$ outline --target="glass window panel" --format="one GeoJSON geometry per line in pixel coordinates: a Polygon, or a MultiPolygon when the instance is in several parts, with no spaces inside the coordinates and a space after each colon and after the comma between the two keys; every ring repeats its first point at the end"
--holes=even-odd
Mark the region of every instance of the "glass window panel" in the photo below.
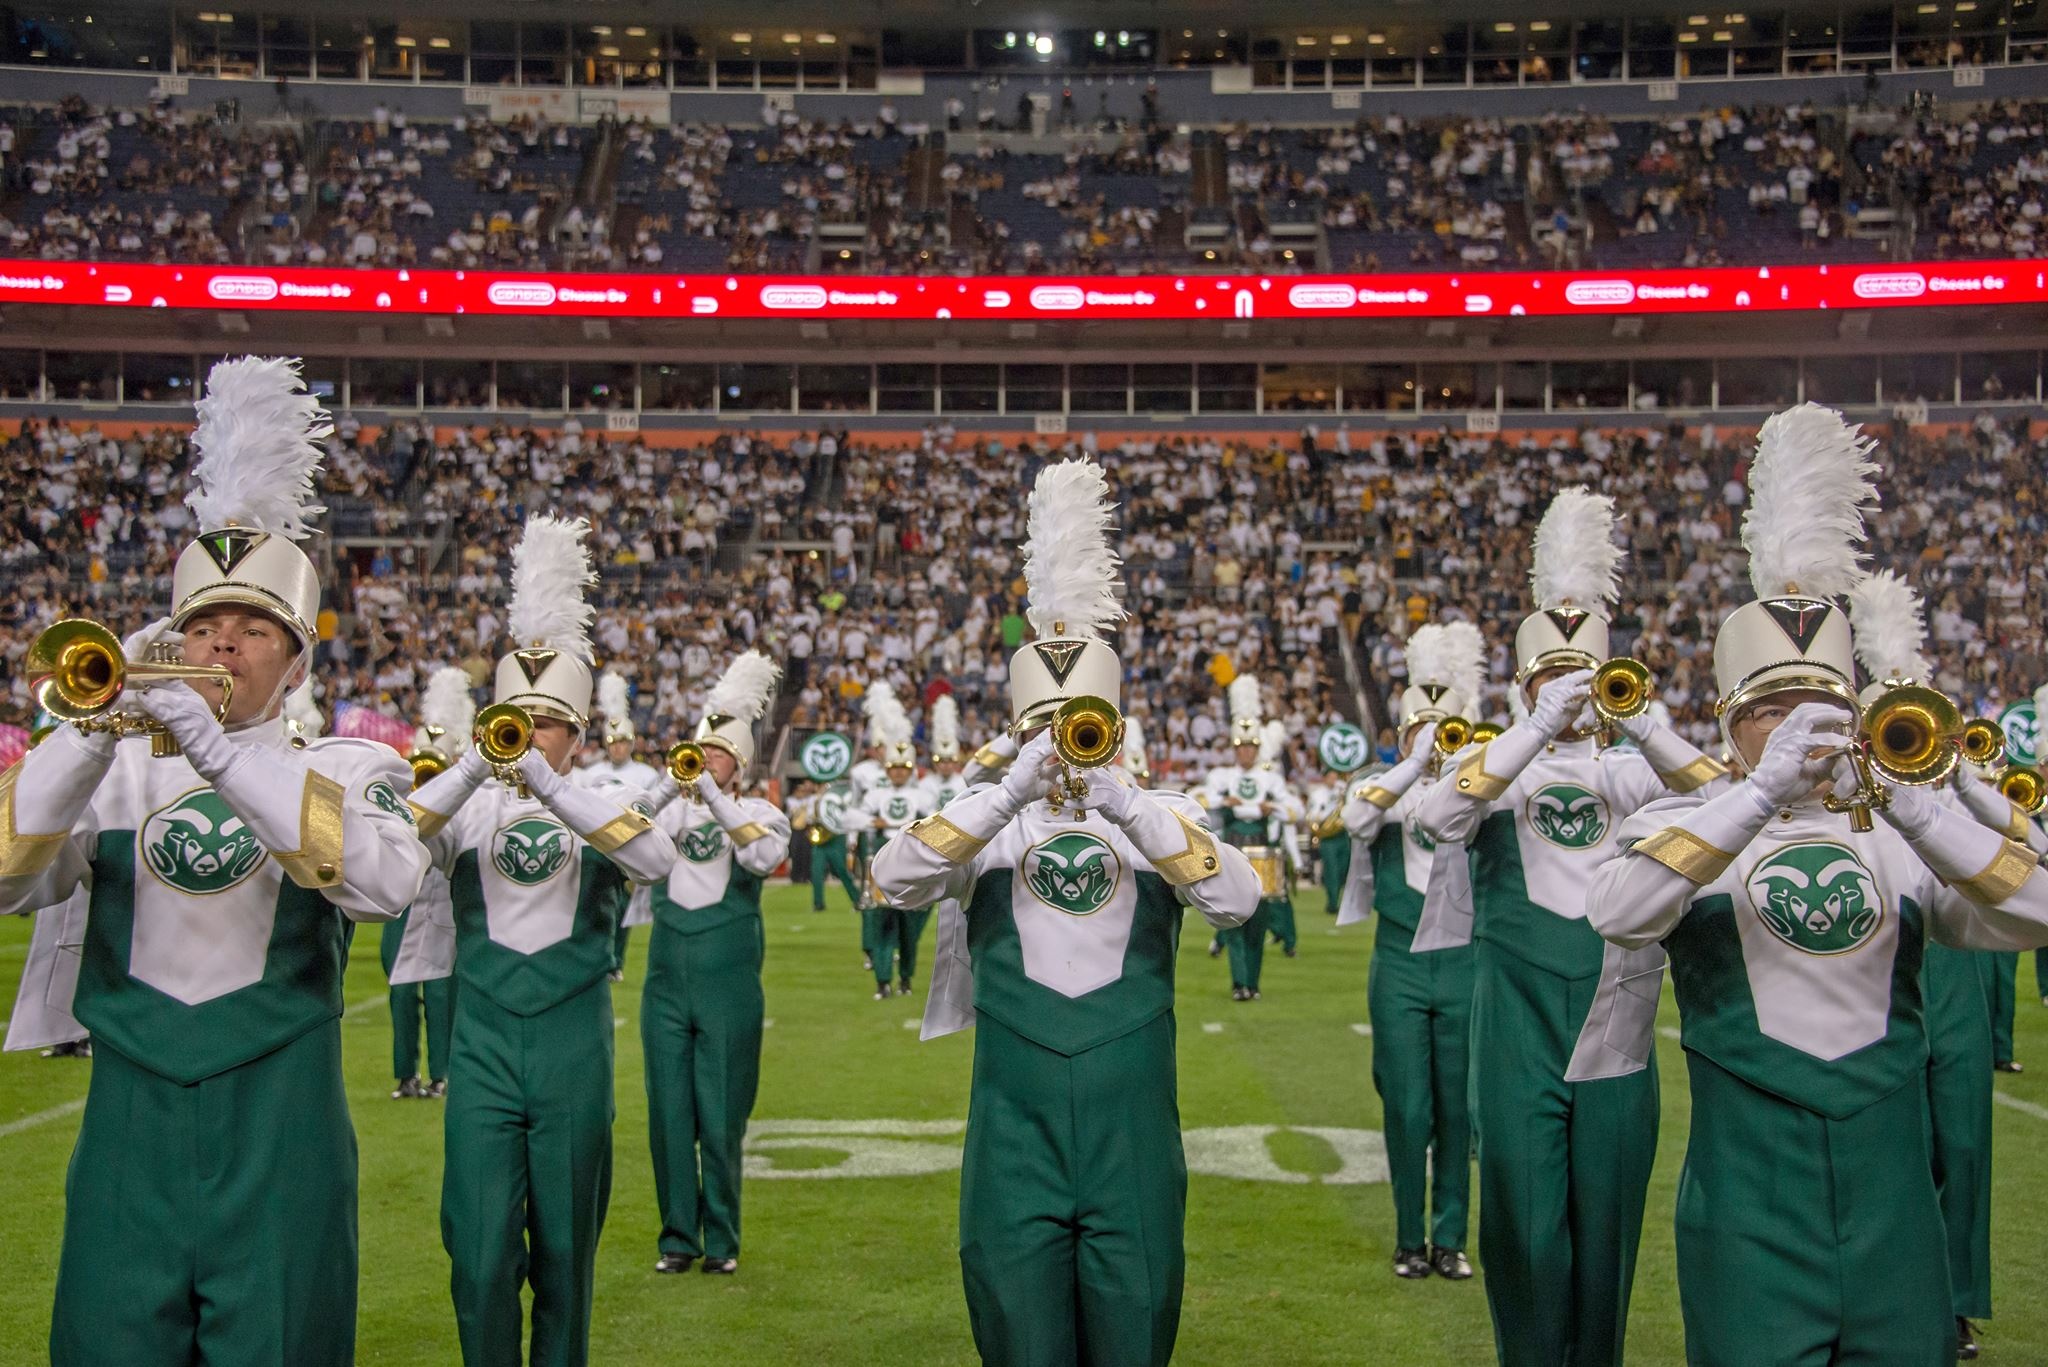
{"type": "MultiPolygon", "coordinates": [[[[392,358],[360,358],[350,362],[351,402],[356,407],[385,407],[410,409],[418,405],[417,383],[418,364],[415,360],[392,358]]],[[[547,406],[560,407],[559,392],[547,406]]],[[[559,384],[560,366],[552,368],[559,384]]]]}
{"type": "Polygon", "coordinates": [[[750,59],[722,59],[716,62],[716,85],[722,89],[753,89],[755,84],[755,63],[750,59]]]}
{"type": "Polygon", "coordinates": [[[1084,364],[1069,367],[1070,411],[1081,413],[1124,413],[1128,411],[1129,366],[1121,364],[1084,364]]]}
{"type": "Polygon", "coordinates": [[[1057,364],[1010,364],[1003,368],[1005,411],[1016,414],[1033,413],[1056,413],[1063,410],[1064,398],[1063,367],[1057,364]]]}
{"type": "Polygon", "coordinates": [[[527,21],[521,25],[520,34],[521,52],[523,56],[548,55],[565,55],[568,50],[568,35],[566,27],[561,22],[527,21]]]}
{"type": "Polygon", "coordinates": [[[803,365],[798,368],[799,406],[803,412],[833,412],[866,413],[870,408],[871,367],[865,364],[842,365],[803,365]]]}
{"type": "Polygon", "coordinates": [[[877,367],[877,398],[879,411],[897,413],[932,413],[935,402],[936,368],[931,365],[907,364],[882,364],[877,367]]]}
{"type": "Polygon", "coordinates": [[[1954,402],[1954,384],[1957,360],[1953,353],[1912,355],[1887,355],[1882,362],[1883,395],[1885,402],[1924,401],[1937,404],[1954,402]]]}
{"type": "Polygon", "coordinates": [[[1804,364],[1805,396],[1807,400],[1839,405],[1868,405],[1877,401],[1877,358],[1873,356],[1810,357],[1804,364]]]}
{"type": "Polygon", "coordinates": [[[764,60],[759,63],[759,81],[763,89],[794,89],[798,83],[799,62],[791,60],[764,60]]]}
{"type": "Polygon", "coordinates": [[[1371,61],[1371,79],[1374,86],[1412,87],[1416,82],[1417,68],[1413,58],[1397,57],[1376,58],[1371,61]]]}
{"type": "Polygon", "coordinates": [[[703,412],[715,407],[716,369],[711,363],[698,364],[650,364],[643,368],[642,381],[644,387],[643,408],[665,411],[703,412]]]}
{"type": "Polygon", "coordinates": [[[1963,355],[1960,360],[1964,402],[2033,400],[2036,395],[2038,353],[2023,351],[1963,355]]]}
{"type": "Polygon", "coordinates": [[[35,400],[41,398],[41,352],[34,350],[8,350],[0,350],[0,398],[16,400],[35,400]]]}
{"type": "Polygon", "coordinates": [[[1712,390],[1712,362],[1705,360],[1680,360],[1647,360],[1634,363],[1635,407],[1639,410],[1697,409],[1708,407],[1712,390]]]}
{"type": "Polygon", "coordinates": [[[941,409],[945,412],[993,413],[998,410],[1000,367],[993,364],[950,364],[939,367],[941,409]]]}
{"type": "Polygon", "coordinates": [[[1350,412],[1413,412],[1416,405],[1416,375],[1414,366],[1402,364],[1366,364],[1341,367],[1339,377],[1343,392],[1343,408],[1350,412]]]}
{"type": "Polygon", "coordinates": [[[473,53],[497,56],[515,56],[518,51],[518,29],[515,23],[507,21],[473,21],[470,26],[470,48],[473,53]]]}
{"type": "Polygon", "coordinates": [[[340,406],[343,400],[347,366],[346,358],[336,357],[310,356],[304,359],[302,371],[308,393],[331,406],[340,406]]]}
{"type": "Polygon", "coordinates": [[[628,411],[633,409],[635,402],[636,368],[632,362],[575,362],[568,366],[571,406],[579,410],[628,411]]]}
{"type": "Polygon", "coordinates": [[[426,406],[432,408],[485,409],[489,407],[491,368],[487,361],[464,359],[444,359],[426,358],[422,366],[426,406]]]}
{"type": "Polygon", "coordinates": [[[1796,401],[1797,364],[1790,359],[1727,359],[1717,363],[1718,402],[1721,407],[1753,407],[1782,408],[1796,401]]]}
{"type": "Polygon", "coordinates": [[[1139,412],[1184,414],[1190,411],[1193,382],[1193,366],[1185,364],[1141,364],[1134,365],[1135,406],[1139,412]]]}
{"type": "Polygon", "coordinates": [[[502,409],[560,410],[563,405],[562,389],[563,369],[560,363],[529,362],[499,362],[496,367],[497,405],[502,409]]]}
{"type": "Polygon", "coordinates": [[[195,365],[193,356],[128,353],[122,357],[123,399],[130,403],[190,403],[195,397],[195,365]]]}
{"type": "Polygon", "coordinates": [[[45,354],[46,382],[50,399],[110,403],[117,400],[121,361],[116,354],[52,350],[45,354]]]}
{"type": "Polygon", "coordinates": [[[1332,60],[1330,64],[1331,82],[1333,86],[1341,88],[1355,88],[1365,86],[1368,61],[1362,58],[1343,58],[1332,60]]]}
{"type": "Polygon", "coordinates": [[[1552,405],[1554,409],[1624,409],[1628,400],[1628,367],[1624,361],[1575,362],[1556,362],[1552,368],[1552,405]]]}
{"type": "Polygon", "coordinates": [[[720,363],[719,368],[719,411],[788,411],[791,402],[792,365],[771,363],[720,363]]]}
{"type": "Polygon", "coordinates": [[[1501,368],[1502,406],[1507,409],[1525,411],[1541,411],[1545,405],[1546,379],[1546,365],[1542,362],[1516,362],[1504,364],[1501,368]]]}
{"type": "Polygon", "coordinates": [[[1256,412],[1258,387],[1257,365],[1248,363],[1202,364],[1197,369],[1198,407],[1203,414],[1227,412],[1256,412]]]}
{"type": "Polygon", "coordinates": [[[1264,411],[1272,413],[1291,412],[1335,412],[1340,381],[1340,367],[1335,365],[1306,365],[1268,365],[1262,368],[1261,385],[1264,411]]]}
{"type": "Polygon", "coordinates": [[[1428,364],[1421,367],[1420,387],[1424,409],[1436,411],[1492,410],[1495,406],[1494,388],[1496,380],[1495,366],[1460,363],[1428,364]]]}

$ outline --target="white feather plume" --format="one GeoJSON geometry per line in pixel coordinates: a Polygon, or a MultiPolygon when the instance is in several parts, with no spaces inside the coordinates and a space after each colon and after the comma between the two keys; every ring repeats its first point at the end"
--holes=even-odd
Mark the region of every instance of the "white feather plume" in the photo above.
{"type": "Polygon", "coordinates": [[[775,695],[781,672],[779,666],[768,656],[757,650],[749,650],[735,657],[712,688],[706,706],[706,714],[730,716],[752,724],[766,713],[775,695]]]}
{"type": "Polygon", "coordinates": [[[1256,676],[1249,671],[1236,676],[1227,688],[1227,698],[1232,721],[1259,720],[1262,714],[1262,703],[1260,687],[1256,676]]]}
{"type": "Polygon", "coordinates": [[[1404,647],[1409,682],[1413,685],[1437,684],[1451,686],[1446,655],[1445,626],[1437,623],[1428,623],[1419,626],[1411,633],[1404,647]]]}
{"type": "Polygon", "coordinates": [[[1046,467],[1037,477],[1028,502],[1024,566],[1028,602],[1026,616],[1038,637],[1100,640],[1103,628],[1115,626],[1124,617],[1118,596],[1120,559],[1107,543],[1112,509],[1102,468],[1086,458],[1075,458],[1046,467]]]}
{"type": "Polygon", "coordinates": [[[1484,678],[1485,642],[1477,626],[1469,622],[1455,621],[1444,625],[1443,651],[1445,656],[1445,676],[1443,680],[1467,700],[1468,706],[1478,709],[1484,678]]]}
{"type": "Polygon", "coordinates": [[[863,711],[868,723],[868,736],[870,743],[886,746],[910,740],[912,728],[907,713],[887,681],[877,680],[868,685],[863,698],[863,711]]]}
{"type": "Polygon", "coordinates": [[[2035,690],[2033,697],[2037,717],[2048,716],[2048,684],[2045,684],[2035,690]]]}
{"type": "Polygon", "coordinates": [[[527,520],[521,539],[512,552],[512,596],[508,616],[508,632],[519,647],[540,646],[561,651],[588,663],[593,655],[588,630],[595,614],[584,598],[585,590],[598,583],[585,538],[591,527],[586,518],[568,519],[538,513],[527,520]]]}
{"type": "Polygon", "coordinates": [[[1870,458],[1876,445],[1834,410],[1809,402],[1769,417],[1759,433],[1757,451],[1749,476],[1749,502],[1741,538],[1749,554],[1751,582],[1759,599],[1795,593],[1826,600],[1846,593],[1860,576],[1866,515],[1879,503],[1873,479],[1879,468],[1870,458]]]}
{"type": "Polygon", "coordinates": [[[1275,763],[1281,760],[1284,753],[1287,733],[1286,723],[1274,718],[1265,722],[1260,732],[1258,760],[1262,763],[1275,763]]]}
{"type": "Polygon", "coordinates": [[[185,499],[203,532],[234,524],[299,542],[312,532],[307,518],[326,510],[312,501],[324,453],[318,444],[332,434],[331,418],[314,397],[304,391],[297,359],[244,356],[216,363],[208,374],[205,396],[195,403],[197,421],[191,440],[200,457],[191,471],[192,488],[185,499]]]}
{"type": "Polygon", "coordinates": [[[1613,498],[1579,487],[1560,489],[1540,522],[1534,536],[1531,576],[1532,595],[1539,610],[1568,605],[1590,610],[1613,602],[1619,594],[1619,571],[1624,552],[1614,539],[1615,515],[1613,498]]]}
{"type": "Polygon", "coordinates": [[[1850,587],[1847,593],[1855,656],[1873,682],[1894,679],[1930,683],[1934,668],[1925,653],[1926,633],[1921,596],[1899,576],[1888,569],[1873,572],[1850,587]]]}
{"type": "Polygon", "coordinates": [[[950,692],[939,696],[932,704],[929,721],[930,745],[934,754],[957,753],[959,746],[959,704],[950,692]]]}
{"type": "Polygon", "coordinates": [[[453,666],[441,666],[429,678],[421,699],[421,721],[425,726],[438,728],[458,744],[467,743],[476,711],[470,677],[463,669],[453,666]]]}
{"type": "Polygon", "coordinates": [[[283,709],[286,719],[296,725],[301,736],[308,740],[317,738],[324,732],[324,717],[316,700],[314,680],[309,677],[286,696],[283,709]]]}
{"type": "Polygon", "coordinates": [[[615,671],[607,670],[600,676],[597,687],[598,709],[609,722],[630,719],[630,694],[627,681],[615,671]]]}
{"type": "Polygon", "coordinates": [[[1124,717],[1125,726],[1121,750],[1125,767],[1134,772],[1149,772],[1141,717],[1127,713],[1124,717]]]}

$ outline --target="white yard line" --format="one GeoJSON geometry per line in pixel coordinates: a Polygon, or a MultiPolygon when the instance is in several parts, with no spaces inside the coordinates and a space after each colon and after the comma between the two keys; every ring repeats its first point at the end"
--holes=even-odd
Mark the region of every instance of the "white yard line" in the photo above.
{"type": "Polygon", "coordinates": [[[1202,1031],[1206,1034],[1221,1034],[1224,1030],[1224,1024],[1220,1022],[1203,1022],[1201,1026],[1202,1031]]]}
{"type": "Polygon", "coordinates": [[[77,1099],[0,1126],[0,1138],[5,1138],[82,1111],[86,1101],[77,1099]]]}
{"type": "Polygon", "coordinates": [[[1677,1041],[1681,1039],[1681,1032],[1678,1028],[1669,1026],[1658,1026],[1657,1031],[1658,1035],[1666,1040],[1677,1041]]]}
{"type": "Polygon", "coordinates": [[[1362,1037],[1370,1037],[1372,1034],[1372,1029],[1370,1025],[1366,1023],[1353,1023],[1350,1027],[1351,1030],[1362,1037]]]}
{"type": "Polygon", "coordinates": [[[377,1007],[386,1005],[389,999],[386,993],[354,1003],[345,1009],[345,1017],[352,1018],[363,1014],[377,1007]]]}
{"type": "Polygon", "coordinates": [[[1994,1089],[1993,1100],[1999,1104],[2039,1120],[2048,1121],[2048,1108],[2021,1099],[1994,1089]]]}

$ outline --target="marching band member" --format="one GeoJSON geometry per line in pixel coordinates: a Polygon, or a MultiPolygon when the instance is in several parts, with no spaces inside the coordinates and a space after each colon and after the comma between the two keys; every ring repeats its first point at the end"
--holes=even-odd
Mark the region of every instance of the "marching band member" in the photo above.
{"type": "Polygon", "coordinates": [[[1854,582],[1865,513],[1876,503],[1867,443],[1834,412],[1809,404],[1771,418],[1760,435],[1743,535],[1757,600],[1734,611],[1714,641],[1723,735],[1748,779],[1710,799],[1700,795],[1657,802],[1625,821],[1622,849],[1596,875],[1587,905],[1595,928],[1620,946],[1664,945],[1672,965],[1692,1093],[1691,1128],[1676,1217],[1680,1293],[1691,1363],[1860,1360],[1933,1367],[1958,1357],[1941,1210],[1929,1147],[1921,957],[1927,935],[1961,947],[2016,949],[2048,942],[2048,883],[2029,848],[1947,807],[1923,788],[1876,779],[1861,758],[1888,743],[1879,722],[1869,749],[1847,733],[1860,727],[1849,624],[1832,600],[1854,582]]]}
{"type": "Polygon", "coordinates": [[[328,419],[301,385],[296,361],[240,358],[215,365],[197,409],[195,486],[186,499],[199,532],[175,562],[171,615],[129,636],[119,722],[154,726],[174,745],[125,741],[99,723],[65,724],[0,777],[0,913],[47,908],[89,889],[75,1001],[64,1002],[97,1045],[85,1109],[70,1167],[50,1345],[52,1363],[285,1362],[343,1367],[354,1360],[357,1277],[357,1151],[341,1079],[342,976],[352,922],[391,921],[416,895],[425,863],[406,803],[408,770],[390,748],[361,740],[288,738],[282,700],[306,675],[320,602],[316,571],[303,550],[328,419]],[[145,676],[156,647],[218,672],[186,682],[145,676]]]}
{"type": "Polygon", "coordinates": [[[1472,1138],[1467,1092],[1467,1055],[1474,958],[1469,944],[1431,953],[1410,952],[1429,882],[1434,845],[1416,826],[1415,815],[1442,758],[1434,745],[1438,724],[1454,718],[1466,725],[1479,704],[1484,644],[1475,625],[1459,622],[1419,626],[1406,644],[1409,683],[1401,696],[1400,763],[1360,784],[1341,814],[1345,828],[1361,848],[1356,856],[1361,892],[1340,915],[1339,925],[1363,921],[1373,908],[1379,911],[1368,982],[1374,1087],[1380,1098],[1397,1227],[1393,1272],[1413,1280],[1434,1273],[1456,1281],[1473,1275],[1465,1252],[1472,1138]]]}
{"type": "Polygon", "coordinates": [[[982,786],[895,836],[875,859],[875,881],[898,906],[956,899],[959,919],[945,921],[924,1023],[927,1037],[979,1022],[962,1178],[960,1248],[970,1319],[982,1361],[1000,1367],[1087,1363],[1158,1367],[1171,1357],[1181,1304],[1186,1177],[1176,1096],[1172,971],[1185,905],[1217,925],[1239,925],[1254,911],[1257,883],[1242,855],[1208,833],[1196,803],[1135,788],[1111,766],[1065,769],[1047,726],[1064,701],[1092,696],[1116,704],[1121,666],[1101,633],[1121,619],[1106,480],[1092,461],[1072,460],[1042,470],[1030,498],[1024,566],[1034,638],[1013,656],[1009,672],[1013,725],[1025,742],[1001,783],[982,786]]]}
{"type": "Polygon", "coordinates": [[[1345,830],[1344,811],[1351,790],[1350,775],[1364,763],[1366,748],[1363,734],[1346,722],[1325,726],[1318,740],[1317,753],[1322,775],[1305,793],[1306,818],[1315,841],[1315,854],[1328,915],[1338,916],[1351,866],[1351,840],[1345,830]]]}
{"type": "Polygon", "coordinates": [[[1230,710],[1234,762],[1211,770],[1200,796],[1226,843],[1244,850],[1260,881],[1260,899],[1254,915],[1240,925],[1223,928],[1217,938],[1229,955],[1233,1001],[1259,1000],[1265,940],[1286,894],[1282,853],[1269,842],[1271,824],[1282,811],[1281,781],[1275,772],[1257,767],[1263,731],[1258,678],[1247,673],[1234,678],[1225,691],[1230,710]]]}
{"type": "MultiPolygon", "coordinates": [[[[877,851],[893,836],[933,810],[930,791],[916,780],[916,752],[910,737],[910,721],[898,705],[878,713],[885,767],[884,783],[867,791],[861,802],[868,826],[862,841],[877,851]]],[[[930,916],[931,906],[907,907],[892,903],[881,891],[870,872],[868,890],[872,906],[865,915],[873,918],[869,934],[872,969],[877,983],[876,1000],[886,999],[890,994],[893,964],[898,991],[905,996],[913,992],[918,938],[930,916]]],[[[887,695],[887,703],[895,703],[894,695],[887,695]]]]}
{"type": "MultiPolygon", "coordinates": [[[[454,917],[448,879],[438,868],[428,867],[419,894],[399,921],[384,926],[379,952],[389,984],[389,1003],[393,1028],[394,1089],[392,1099],[445,1097],[453,1023],[455,982],[451,972],[454,935],[454,917]],[[428,1070],[424,1084],[419,1074],[422,1012],[425,1018],[428,1070]],[[433,956],[440,968],[428,968],[425,956],[433,956]]],[[[430,675],[421,699],[421,727],[414,736],[415,781],[421,781],[424,766],[445,772],[451,750],[467,741],[475,712],[469,677],[460,667],[442,666],[430,675]]]]}
{"type": "Polygon", "coordinates": [[[474,746],[413,799],[429,852],[450,880],[458,940],[456,1017],[445,1128],[442,1224],[463,1359],[471,1367],[519,1361],[522,1348],[522,1282],[532,1286],[531,1362],[576,1367],[587,1362],[594,1261],[610,1193],[614,1031],[610,981],[616,932],[632,883],[664,879],[676,863],[675,843],[650,820],[647,795],[620,785],[582,788],[567,777],[587,722],[592,686],[585,589],[596,582],[586,545],[587,522],[530,516],[513,554],[508,633],[518,643],[495,668],[495,702],[523,710],[531,720],[530,742],[518,759],[492,763],[474,746]]]}
{"type": "Polygon", "coordinates": [[[1617,594],[1622,551],[1613,539],[1613,500],[1577,487],[1559,491],[1536,532],[1531,581],[1537,608],[1517,628],[1515,685],[1526,694],[1530,714],[1484,745],[1469,747],[1420,801],[1416,826],[1432,841],[1468,847],[1475,944],[1470,1048],[1480,1169],[1480,1245],[1498,1355],[1502,1364],[1604,1364],[1621,1362],[1630,1291],[1660,1113],[1655,1070],[1581,1082],[1566,1077],[1575,1041],[1601,984],[1605,946],[1586,921],[1585,891],[1592,873],[1612,853],[1618,820],[1668,791],[1685,791],[1718,777],[1722,768],[1642,713],[1621,726],[1637,748],[1598,747],[1599,722],[1590,705],[1593,674],[1609,650],[1606,610],[1617,594]]]}
{"type": "Polygon", "coordinates": [[[930,709],[930,752],[931,770],[923,779],[932,811],[939,810],[964,793],[969,786],[963,774],[960,750],[958,701],[950,692],[935,698],[930,709]]]}
{"type": "MultiPolygon", "coordinates": [[[[631,716],[630,693],[626,680],[615,671],[607,670],[598,679],[597,693],[599,709],[604,718],[603,735],[604,752],[600,758],[575,770],[572,777],[581,786],[603,786],[614,782],[643,793],[653,793],[662,776],[651,766],[633,755],[637,732],[631,716]]],[[[630,928],[652,922],[651,886],[638,885],[632,891],[615,940],[612,982],[623,982],[630,928]]]]}
{"type": "Polygon", "coordinates": [[[1286,775],[1286,724],[1278,719],[1266,719],[1260,731],[1259,768],[1277,781],[1276,813],[1268,821],[1268,840],[1283,856],[1285,896],[1273,903],[1269,932],[1287,958],[1297,957],[1298,937],[1291,890],[1306,873],[1307,858],[1302,842],[1302,824],[1306,816],[1306,805],[1286,775]]]}
{"type": "Polygon", "coordinates": [[[684,789],[672,773],[659,778],[653,793],[658,826],[675,840],[679,855],[665,882],[656,886],[641,1026],[656,1194],[662,1218],[656,1272],[681,1274],[700,1256],[705,1273],[733,1274],[739,1265],[742,1143],[757,1093],[765,1005],[761,977],[765,945],[761,914],[761,887],[790,849],[790,825],[771,801],[738,795],[756,754],[755,726],[772,706],[781,671],[765,654],[750,650],[736,657],[711,691],[693,740],[702,753],[702,772],[684,789]]]}

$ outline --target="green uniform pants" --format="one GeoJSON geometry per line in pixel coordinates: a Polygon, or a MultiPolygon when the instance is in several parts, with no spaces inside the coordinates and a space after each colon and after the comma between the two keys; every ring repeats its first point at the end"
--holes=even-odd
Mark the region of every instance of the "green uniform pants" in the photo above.
{"type": "Polygon", "coordinates": [[[1955,1339],[1940,1219],[1925,1138],[1924,1091],[1910,1083],[1845,1120],[1831,1120],[1756,1088],[1697,1054],[1688,1053],[1692,1122],[1676,1205],[1675,1232],[1679,1284],[1689,1364],[1698,1367],[1944,1367],[1955,1360],[1955,1339]]]}
{"type": "Polygon", "coordinates": [[[1266,940],[1275,901],[1262,899],[1251,917],[1238,926],[1222,930],[1217,934],[1227,952],[1233,988],[1259,989],[1266,940]]]}
{"type": "Polygon", "coordinates": [[[1988,981],[1992,1039],[1993,1059],[1998,1065],[2014,1061],[2014,1033],[2016,998],[2016,986],[2019,952],[1993,952],[1986,955],[1991,967],[1988,981]]]}
{"type": "Polygon", "coordinates": [[[357,1149],[342,1086],[340,1024],[331,1020],[268,1055],[190,1086],[172,1084],[97,1040],[87,1101],[66,1181],[66,1213],[50,1337],[53,1367],[278,1367],[348,1367],[354,1360],[357,1289],[357,1149]]]}
{"type": "Polygon", "coordinates": [[[1993,1046],[1986,983],[1994,966],[1986,953],[1952,948],[1930,940],[1924,949],[1923,975],[1929,1055],[1925,1084],[1933,1180],[1946,1233],[1948,1276],[1956,1317],[1985,1318],[1991,1315],[1990,1230],[1992,1187],[1993,1046]]]}
{"type": "Polygon", "coordinates": [[[1333,916],[1339,913],[1344,886],[1347,880],[1351,861],[1351,841],[1342,834],[1320,842],[1318,846],[1321,881],[1326,896],[1325,913],[1333,916]]]}
{"type": "Polygon", "coordinates": [[[614,940],[613,970],[623,973],[626,964],[630,934],[630,928],[624,924],[622,920],[616,932],[614,940]]]}
{"type": "Polygon", "coordinates": [[[865,909],[861,912],[863,949],[870,959],[875,980],[879,988],[889,988],[894,980],[893,970],[903,939],[905,914],[893,908],[880,906],[865,909]]]}
{"type": "Polygon", "coordinates": [[[1476,943],[1470,1050],[1474,1120],[1479,1141],[1480,1247],[1499,1360],[1503,1367],[1599,1367],[1622,1362],[1628,1306],[1659,1122],[1659,1091],[1655,1064],[1631,1077],[1568,1084],[1563,1077],[1599,979],[1570,980],[1542,971],[1483,939],[1476,943]]]}
{"type": "Polygon", "coordinates": [[[1274,940],[1285,951],[1291,952],[1297,948],[1298,935],[1293,904],[1290,897],[1272,900],[1269,904],[1269,915],[1268,928],[1274,940]]]}
{"type": "Polygon", "coordinates": [[[986,1367],[1163,1367],[1171,1357],[1178,1326],[1184,1275],[1186,1176],[1177,1104],[1174,1015],[1169,1011],[1129,1033],[1072,1057],[1043,1048],[983,1013],[978,1021],[969,1117],[963,1157],[960,1227],[961,1263],[973,1337],[986,1367]]]}
{"type": "MultiPolygon", "coordinates": [[[[438,1081],[447,1077],[456,985],[454,977],[389,987],[389,1002],[393,1031],[393,1077],[400,1082],[420,1076],[421,1017],[424,1010],[429,1078],[438,1081]]],[[[407,917],[386,925],[380,941],[380,955],[388,977],[398,956],[407,917]]]]}
{"type": "Polygon", "coordinates": [[[587,1362],[594,1261],[611,1191],[614,1033],[610,984],[601,980],[532,1017],[513,1014],[475,990],[459,991],[446,1123],[441,1235],[452,1262],[452,1290],[464,1363],[471,1367],[497,1367],[521,1362],[522,1285],[531,1284],[533,1296],[530,1360],[534,1367],[580,1367],[587,1362]]]}
{"type": "Polygon", "coordinates": [[[899,982],[908,985],[915,979],[918,961],[919,942],[933,914],[932,908],[900,912],[898,949],[899,957],[899,982]]]}
{"type": "Polygon", "coordinates": [[[641,1023],[653,1169],[662,1224],[658,1250],[692,1257],[735,1258],[739,1255],[742,1144],[757,1092],[765,1004],[761,980],[763,929],[759,916],[749,916],[700,933],[684,934],[657,922],[650,938],[641,1023]]]}
{"type": "Polygon", "coordinates": [[[1430,1244],[1460,1251],[1466,1246],[1472,1136],[1468,1100],[1469,1019],[1473,985],[1472,946],[1420,954],[1409,952],[1413,932],[1380,918],[1368,978],[1373,1083],[1382,1103],[1384,1137],[1397,1223],[1396,1248],[1413,1249],[1430,1244]],[[1426,1206],[1434,1208],[1434,1221],[1425,1221],[1426,1206]]]}
{"type": "Polygon", "coordinates": [[[847,842],[844,835],[834,835],[811,849],[810,876],[814,912],[825,908],[825,889],[828,876],[835,878],[845,890],[853,907],[858,908],[864,899],[848,869],[847,842]]]}

